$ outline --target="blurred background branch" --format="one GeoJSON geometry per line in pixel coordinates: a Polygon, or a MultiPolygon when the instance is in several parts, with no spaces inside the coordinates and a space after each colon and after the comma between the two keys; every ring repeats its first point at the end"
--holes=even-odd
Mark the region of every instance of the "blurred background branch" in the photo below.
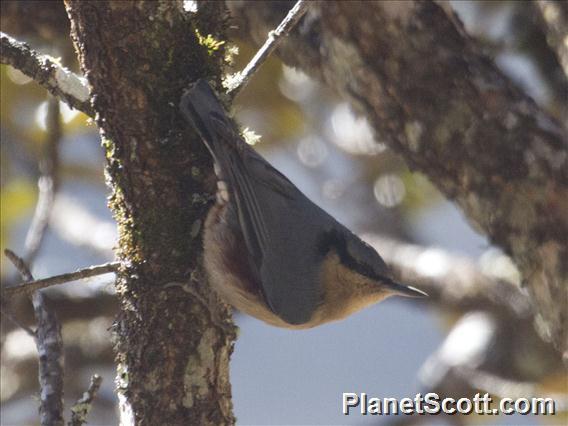
{"type": "Polygon", "coordinates": [[[536,0],[536,5],[542,17],[546,30],[547,40],[551,47],[557,54],[560,63],[566,76],[568,76],[568,45],[567,41],[568,33],[568,6],[566,2],[546,0],[536,0]]]}
{"type": "MultiPolygon", "coordinates": [[[[5,251],[6,256],[10,259],[25,281],[30,281],[34,280],[29,266],[35,259],[44,241],[54,200],[59,186],[59,146],[62,132],[60,119],[59,99],[49,96],[47,105],[46,124],[46,141],[44,154],[41,158],[39,166],[41,175],[38,181],[38,197],[35,210],[26,237],[24,245],[25,255],[21,259],[9,250],[5,251]]],[[[49,306],[45,296],[40,291],[36,291],[31,296],[36,322],[35,340],[39,357],[40,413],[40,422],[42,426],[63,425],[63,343],[61,333],[61,326],[53,309],[49,306]]]]}
{"type": "Polygon", "coordinates": [[[410,283],[427,292],[429,296],[424,302],[434,304],[437,308],[459,312],[466,312],[474,310],[482,310],[505,316],[512,322],[534,316],[528,294],[518,287],[518,273],[504,254],[495,254],[493,258],[485,260],[482,267],[466,257],[460,257],[438,248],[423,247],[369,234],[363,238],[381,253],[381,255],[392,269],[401,282],[410,283]]]}
{"type": "MultiPolygon", "coordinates": [[[[449,315],[466,313],[453,327],[440,349],[430,356],[422,368],[421,378],[424,389],[438,391],[442,394],[455,396],[474,395],[474,390],[479,388],[494,394],[494,386],[475,386],[471,385],[486,383],[479,378],[495,375],[495,384],[500,376],[506,381],[530,383],[532,395],[539,382],[547,375],[554,376],[563,368],[562,358],[551,343],[542,340],[534,326],[535,318],[529,295],[515,283],[518,273],[503,254],[495,253],[478,265],[466,258],[453,255],[440,249],[407,244],[375,236],[368,236],[364,239],[378,250],[400,280],[415,285],[430,294],[426,301],[438,310],[449,315]]],[[[497,395],[506,396],[501,392],[495,392],[497,395]]]]}
{"type": "Polygon", "coordinates": [[[24,242],[25,254],[24,259],[27,264],[33,263],[42,245],[52,212],[56,194],[59,186],[59,147],[62,134],[59,101],[56,97],[50,96],[47,103],[46,126],[46,134],[47,138],[45,146],[45,152],[39,163],[39,168],[41,175],[38,181],[38,197],[34,214],[24,242]]]}

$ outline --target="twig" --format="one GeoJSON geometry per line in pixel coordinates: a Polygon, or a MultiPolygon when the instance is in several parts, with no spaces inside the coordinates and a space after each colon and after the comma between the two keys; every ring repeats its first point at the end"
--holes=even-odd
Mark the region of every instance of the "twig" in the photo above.
{"type": "Polygon", "coordinates": [[[33,263],[43,241],[48,225],[58,185],[58,168],[59,164],[58,153],[58,147],[61,136],[61,123],[60,116],[59,99],[50,96],[48,103],[46,120],[47,124],[47,137],[46,152],[44,156],[40,161],[40,170],[42,174],[38,182],[39,193],[35,211],[25,239],[25,259],[28,264],[33,263]]]}
{"type": "Polygon", "coordinates": [[[96,396],[102,382],[102,377],[96,374],[94,374],[91,378],[90,384],[88,389],[79,400],[75,403],[71,409],[72,415],[71,419],[68,423],[68,426],[80,426],[86,423],[86,419],[91,409],[92,402],[96,396]]]}
{"type": "MultiPolygon", "coordinates": [[[[63,425],[63,345],[60,326],[55,314],[45,303],[43,295],[38,291],[33,294],[32,301],[37,322],[36,341],[39,357],[40,407],[40,422],[41,426],[63,425]]],[[[34,279],[25,261],[10,250],[5,250],[6,255],[18,270],[24,280],[29,281],[34,279]]]]}
{"type": "Polygon", "coordinates": [[[104,264],[81,269],[76,271],[62,274],[43,279],[24,282],[19,285],[3,289],[2,293],[2,297],[12,297],[19,294],[29,294],[37,290],[73,281],[92,277],[117,271],[120,265],[120,262],[110,262],[104,264]]]}
{"type": "Polygon", "coordinates": [[[4,253],[5,255],[11,262],[18,271],[24,280],[25,281],[33,281],[34,279],[32,274],[30,270],[23,259],[17,255],[11,250],[5,248],[4,253]]]}
{"type": "Polygon", "coordinates": [[[304,0],[298,0],[275,30],[271,31],[268,35],[268,37],[263,46],[259,49],[255,55],[245,68],[234,77],[235,81],[228,89],[228,94],[234,99],[247,84],[254,74],[266,60],[282,40],[299,21],[308,9],[309,2],[304,0]]]}
{"type": "Polygon", "coordinates": [[[18,41],[1,31],[0,36],[1,45],[0,48],[1,52],[0,59],[1,63],[10,65],[17,69],[44,87],[56,97],[60,98],[70,106],[79,110],[94,118],[94,111],[90,103],[90,96],[88,87],[84,78],[80,77],[67,69],[58,64],[56,60],[46,55],[42,55],[33,50],[26,44],[18,41]]]}

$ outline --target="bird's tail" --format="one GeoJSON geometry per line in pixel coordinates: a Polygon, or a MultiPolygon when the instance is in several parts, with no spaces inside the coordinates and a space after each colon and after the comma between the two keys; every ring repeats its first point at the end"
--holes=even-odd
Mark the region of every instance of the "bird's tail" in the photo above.
{"type": "Polygon", "coordinates": [[[228,150],[235,150],[235,141],[239,139],[237,132],[212,88],[205,79],[200,79],[192,85],[183,93],[180,103],[180,110],[185,119],[197,130],[214,159],[217,164],[224,166],[229,154],[228,150]]]}

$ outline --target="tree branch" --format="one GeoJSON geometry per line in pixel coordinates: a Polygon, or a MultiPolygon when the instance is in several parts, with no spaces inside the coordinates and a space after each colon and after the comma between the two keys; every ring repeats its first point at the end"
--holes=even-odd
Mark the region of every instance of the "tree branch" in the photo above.
{"type": "MultiPolygon", "coordinates": [[[[568,258],[568,146],[567,131],[509,81],[493,63],[482,54],[452,11],[431,1],[381,2],[337,1],[313,4],[302,23],[279,47],[278,52],[285,62],[320,80],[351,102],[356,111],[366,116],[377,135],[404,158],[410,168],[424,173],[446,196],[460,207],[475,228],[510,255],[519,268],[538,314],[541,334],[568,355],[567,325],[568,273],[564,259],[568,258]]],[[[289,2],[227,2],[243,34],[260,44],[263,40],[263,35],[280,20],[289,2]]]]}
{"type": "Polygon", "coordinates": [[[92,117],[94,116],[94,112],[91,106],[88,86],[83,78],[78,76],[60,65],[55,59],[48,56],[39,54],[33,50],[26,44],[18,41],[4,33],[0,33],[1,50],[0,63],[11,65],[45,88],[55,96],[61,99],[70,106],[79,110],[92,117]]]}
{"type": "MultiPolygon", "coordinates": [[[[60,326],[55,314],[46,304],[42,292],[35,292],[32,297],[32,301],[37,324],[36,336],[35,340],[39,355],[40,410],[40,425],[45,426],[63,426],[63,345],[60,326]]],[[[5,254],[18,270],[25,281],[33,281],[34,278],[24,260],[9,250],[5,250],[5,254]]]]}
{"type": "Polygon", "coordinates": [[[19,285],[6,288],[2,290],[2,297],[10,298],[17,295],[30,294],[38,290],[56,285],[63,284],[69,282],[88,278],[108,273],[116,273],[120,266],[120,262],[110,262],[100,265],[93,266],[86,268],[80,269],[76,271],[62,274],[38,280],[33,280],[19,284],[19,285]]]}

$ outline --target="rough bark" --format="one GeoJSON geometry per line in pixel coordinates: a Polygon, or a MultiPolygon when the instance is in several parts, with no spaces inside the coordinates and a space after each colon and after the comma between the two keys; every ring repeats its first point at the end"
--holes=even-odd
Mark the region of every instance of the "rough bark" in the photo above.
{"type": "Polygon", "coordinates": [[[90,85],[94,108],[108,162],[107,170],[108,182],[112,192],[109,203],[119,227],[119,243],[117,254],[122,263],[116,284],[121,310],[114,327],[121,423],[146,425],[169,424],[234,424],[229,377],[229,360],[235,336],[229,313],[206,286],[199,271],[201,251],[200,227],[210,199],[210,186],[206,184],[211,174],[210,160],[198,138],[187,130],[178,113],[179,97],[189,82],[206,75],[219,81],[223,50],[214,51],[200,44],[195,28],[205,35],[219,36],[225,26],[222,4],[213,4],[203,8],[198,16],[184,13],[181,1],[145,2],[85,2],[69,0],[66,4],[72,27],[71,31],[83,71],[90,85]]]}
{"type": "MultiPolygon", "coordinates": [[[[568,139],[566,131],[506,78],[466,34],[460,21],[449,8],[430,1],[380,2],[338,2],[312,3],[311,9],[278,52],[285,62],[324,82],[349,101],[356,110],[367,118],[381,140],[402,155],[410,168],[424,173],[447,197],[458,205],[475,229],[484,234],[513,258],[521,272],[537,313],[537,324],[540,334],[568,357],[567,320],[568,282],[568,139]]],[[[290,7],[292,2],[227,2],[241,34],[259,45],[290,7]]]]}

